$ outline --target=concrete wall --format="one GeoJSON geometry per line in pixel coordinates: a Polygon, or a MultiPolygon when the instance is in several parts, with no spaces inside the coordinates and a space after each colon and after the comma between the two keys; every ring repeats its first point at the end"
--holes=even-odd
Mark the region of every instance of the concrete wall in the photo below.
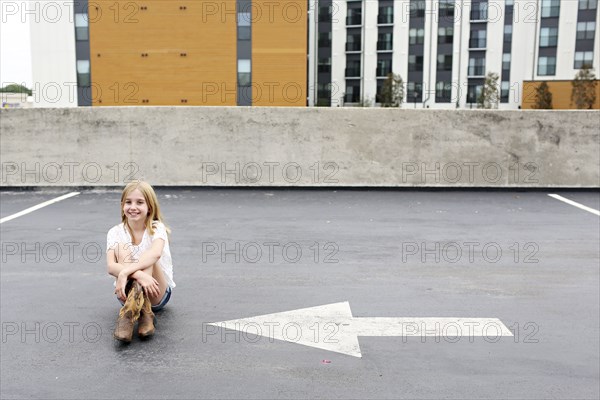
{"type": "Polygon", "coordinates": [[[147,179],[153,185],[260,186],[477,187],[600,187],[600,111],[514,111],[327,108],[162,107],[103,107],[99,108],[0,110],[0,152],[2,168],[1,186],[119,186],[131,178],[147,179]]]}

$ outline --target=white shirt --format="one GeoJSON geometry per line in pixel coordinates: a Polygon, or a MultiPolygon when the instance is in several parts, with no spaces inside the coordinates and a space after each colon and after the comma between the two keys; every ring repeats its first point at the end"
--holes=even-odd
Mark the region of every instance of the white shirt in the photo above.
{"type": "Polygon", "coordinates": [[[164,245],[160,259],[158,260],[158,264],[161,268],[170,287],[173,288],[176,286],[173,280],[173,268],[171,255],[167,233],[164,224],[158,221],[153,221],[154,235],[150,236],[147,228],[139,245],[134,245],[130,233],[123,223],[117,225],[110,229],[107,235],[107,252],[111,249],[115,249],[118,243],[123,243],[132,246],[132,257],[137,260],[143,252],[151,248],[153,241],[160,238],[164,240],[164,245]]]}

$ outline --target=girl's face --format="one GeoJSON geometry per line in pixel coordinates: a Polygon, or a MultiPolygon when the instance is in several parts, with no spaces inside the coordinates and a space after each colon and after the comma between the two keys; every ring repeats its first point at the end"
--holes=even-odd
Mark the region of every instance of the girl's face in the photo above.
{"type": "Polygon", "coordinates": [[[148,206],[143,195],[139,189],[135,189],[127,196],[124,203],[124,207],[123,211],[129,222],[145,222],[145,220],[148,215],[148,206]]]}

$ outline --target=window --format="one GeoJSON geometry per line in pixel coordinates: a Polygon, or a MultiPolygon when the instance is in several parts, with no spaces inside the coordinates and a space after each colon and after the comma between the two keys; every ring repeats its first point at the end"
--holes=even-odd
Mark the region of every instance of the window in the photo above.
{"type": "Polygon", "coordinates": [[[560,0],[542,0],[542,7],[541,16],[544,17],[557,17],[559,16],[560,8],[560,0]]]}
{"type": "Polygon", "coordinates": [[[501,84],[501,94],[500,92],[501,98],[501,102],[504,103],[508,103],[509,99],[510,86],[510,82],[508,81],[502,81],[501,84]]]}
{"type": "Polygon", "coordinates": [[[508,71],[510,70],[511,54],[509,53],[504,53],[502,57],[502,70],[504,71],[508,71]]]}
{"type": "Polygon", "coordinates": [[[77,72],[78,86],[83,87],[90,86],[90,60],[77,60],[77,72]]]}
{"type": "Polygon", "coordinates": [[[424,29],[414,29],[414,28],[409,30],[409,44],[423,44],[424,40],[424,29]]]}
{"type": "Polygon", "coordinates": [[[247,12],[241,12],[237,14],[238,38],[238,40],[251,40],[251,13],[247,12]]]}
{"type": "Polygon", "coordinates": [[[75,18],[76,40],[81,41],[89,40],[88,22],[88,18],[87,14],[83,14],[77,13],[79,14],[75,14],[75,18]]]}
{"type": "Polygon", "coordinates": [[[473,21],[483,21],[487,20],[488,16],[488,6],[487,2],[480,2],[478,3],[472,3],[472,7],[470,15],[470,20],[473,21]]]}
{"type": "Polygon", "coordinates": [[[358,7],[356,8],[348,8],[347,11],[346,25],[361,25],[362,23],[362,8],[358,7]]]}
{"type": "Polygon", "coordinates": [[[378,22],[378,24],[393,24],[393,6],[382,6],[384,7],[379,7],[378,22]]]}
{"type": "Polygon", "coordinates": [[[251,38],[251,28],[246,26],[238,26],[238,40],[250,40],[251,38]]]}
{"type": "Polygon", "coordinates": [[[557,46],[558,28],[550,28],[546,27],[540,29],[540,47],[550,47],[557,46]]]}
{"type": "Polygon", "coordinates": [[[581,69],[586,64],[589,68],[593,67],[593,51],[587,51],[583,52],[575,52],[575,59],[574,68],[577,69],[581,69]]]}
{"type": "Polygon", "coordinates": [[[346,84],[346,90],[345,94],[344,101],[350,103],[356,103],[360,101],[360,81],[358,80],[354,80],[352,81],[348,81],[346,84]]]}
{"type": "Polygon", "coordinates": [[[377,50],[392,50],[392,33],[379,33],[378,35],[377,50]]]}
{"type": "Polygon", "coordinates": [[[251,26],[251,13],[249,12],[239,12],[237,15],[237,25],[240,26],[251,26]]]}
{"type": "Polygon", "coordinates": [[[247,59],[238,59],[238,86],[250,86],[251,82],[251,60],[247,59]]]}
{"type": "Polygon", "coordinates": [[[358,33],[354,33],[350,34],[350,32],[347,36],[346,51],[360,51],[361,49],[361,35],[360,30],[358,33]]]}
{"type": "Polygon", "coordinates": [[[470,84],[468,85],[467,96],[467,100],[469,104],[472,104],[477,102],[481,94],[483,86],[479,84],[470,84]]]}
{"type": "Polygon", "coordinates": [[[484,76],[485,74],[485,58],[481,57],[471,57],[469,60],[468,75],[471,76],[484,76]]]}
{"type": "Polygon", "coordinates": [[[436,84],[436,92],[435,94],[436,98],[436,102],[440,103],[449,102],[450,102],[451,96],[452,87],[451,82],[438,81],[436,84]]]}
{"type": "Polygon", "coordinates": [[[546,76],[555,75],[556,63],[556,57],[539,57],[538,62],[538,75],[542,76],[546,76]]]}
{"type": "Polygon", "coordinates": [[[420,82],[408,82],[407,85],[407,102],[413,102],[415,103],[422,100],[422,83],[420,82]]]}
{"type": "Polygon", "coordinates": [[[423,56],[412,55],[408,55],[408,71],[423,71],[423,56]]]}
{"type": "Polygon", "coordinates": [[[420,18],[424,17],[425,13],[425,9],[426,5],[424,0],[411,0],[410,3],[410,17],[413,18],[420,18]]]}
{"type": "Polygon", "coordinates": [[[512,33],[513,29],[512,25],[505,25],[504,28],[504,42],[510,42],[512,37],[512,33]]]}
{"type": "Polygon", "coordinates": [[[331,41],[332,33],[330,32],[319,32],[318,41],[318,46],[321,48],[327,48],[331,47],[331,41]]]}
{"type": "Polygon", "coordinates": [[[438,29],[438,44],[452,43],[453,41],[453,27],[442,27],[438,29]]]}
{"type": "Polygon", "coordinates": [[[597,7],[597,0],[579,0],[579,9],[582,10],[595,10],[597,7]]]}
{"type": "Polygon", "coordinates": [[[514,6],[514,0],[506,0],[505,3],[505,4],[507,7],[510,6],[514,6]]]}
{"type": "Polygon", "coordinates": [[[377,63],[377,67],[376,76],[381,77],[385,77],[392,72],[392,60],[390,59],[379,59],[377,63]]]}
{"type": "Polygon", "coordinates": [[[345,76],[348,77],[355,77],[359,78],[361,75],[361,63],[360,59],[356,60],[347,60],[346,71],[345,76]]]}
{"type": "Polygon", "coordinates": [[[578,22],[577,25],[577,39],[594,39],[596,23],[593,21],[589,22],[578,22]]]}
{"type": "Polygon", "coordinates": [[[469,47],[472,48],[485,48],[486,46],[486,30],[484,29],[474,29],[476,30],[471,30],[470,35],[469,47]]]}
{"type": "Polygon", "coordinates": [[[437,70],[440,71],[451,71],[452,69],[452,55],[438,55],[437,70]]]}
{"type": "Polygon", "coordinates": [[[331,104],[331,84],[329,83],[319,83],[317,86],[317,106],[330,106],[331,104]]]}
{"type": "Polygon", "coordinates": [[[328,22],[331,20],[331,16],[332,12],[331,6],[323,6],[319,7],[319,22],[328,22]]]}
{"type": "Polygon", "coordinates": [[[331,72],[331,58],[319,58],[318,61],[318,73],[327,73],[331,72]]]}
{"type": "Polygon", "coordinates": [[[455,1],[453,0],[440,0],[439,5],[439,16],[442,17],[449,17],[446,19],[452,19],[454,18],[455,8],[455,1]]]}

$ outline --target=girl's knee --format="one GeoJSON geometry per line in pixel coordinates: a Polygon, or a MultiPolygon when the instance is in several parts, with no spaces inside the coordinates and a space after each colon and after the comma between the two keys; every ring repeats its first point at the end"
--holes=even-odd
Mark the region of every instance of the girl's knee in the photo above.
{"type": "Polygon", "coordinates": [[[132,257],[132,252],[131,245],[124,243],[118,243],[118,244],[116,248],[116,252],[118,263],[122,264],[127,262],[128,260],[131,261],[132,257]]]}

